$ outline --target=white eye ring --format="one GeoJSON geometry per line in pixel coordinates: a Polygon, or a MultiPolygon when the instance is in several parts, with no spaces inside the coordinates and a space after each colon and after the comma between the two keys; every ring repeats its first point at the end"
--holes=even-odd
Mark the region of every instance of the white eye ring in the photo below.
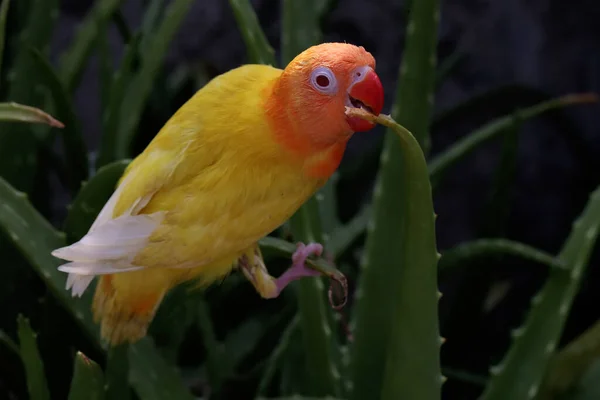
{"type": "Polygon", "coordinates": [[[337,93],[338,87],[336,78],[333,72],[329,68],[320,66],[314,69],[311,74],[310,79],[311,85],[318,91],[324,94],[331,95],[337,93]]]}

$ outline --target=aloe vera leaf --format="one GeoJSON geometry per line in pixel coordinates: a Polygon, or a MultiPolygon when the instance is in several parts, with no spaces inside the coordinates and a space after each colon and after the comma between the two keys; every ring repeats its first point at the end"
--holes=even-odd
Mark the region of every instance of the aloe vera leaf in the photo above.
{"type": "Polygon", "coordinates": [[[186,387],[176,368],[165,363],[164,359],[159,354],[151,338],[146,337],[129,346],[129,358],[131,366],[129,378],[130,382],[140,399],[147,400],[194,400],[194,398],[186,387]]]}
{"type": "MultiPolygon", "coordinates": [[[[304,279],[297,282],[297,299],[305,353],[307,364],[311,366],[307,371],[309,385],[305,390],[308,395],[340,395],[341,391],[340,367],[341,358],[335,334],[334,316],[326,302],[321,278],[315,279],[304,279]]],[[[317,1],[284,0],[282,7],[282,44],[281,51],[283,64],[287,64],[297,55],[319,41],[321,36],[316,8],[317,1]]],[[[321,202],[326,202],[326,192],[320,192],[308,200],[290,219],[290,227],[295,240],[306,242],[318,242],[326,245],[321,222],[318,195],[322,196],[321,202]]]]}
{"type": "Polygon", "coordinates": [[[481,387],[485,387],[488,380],[486,376],[482,376],[474,374],[470,372],[465,371],[457,370],[450,368],[445,367],[441,369],[443,373],[448,379],[453,379],[462,381],[474,385],[481,387]]]}
{"type": "Polygon", "coordinates": [[[211,387],[219,388],[222,384],[225,378],[227,368],[226,361],[226,350],[222,343],[217,340],[211,318],[209,307],[204,299],[200,299],[197,303],[197,325],[202,335],[203,344],[207,353],[207,371],[211,387]]]}
{"type": "Polygon", "coordinates": [[[4,0],[0,6],[0,77],[1,75],[3,59],[5,44],[6,22],[10,3],[10,0],[4,0]]]}
{"type": "Polygon", "coordinates": [[[274,50],[269,43],[264,33],[261,28],[257,17],[249,0],[229,0],[230,7],[232,8],[237,24],[245,44],[249,63],[265,64],[273,66],[277,66],[274,50]]]}
{"type": "Polygon", "coordinates": [[[487,237],[499,237],[504,236],[507,221],[509,217],[512,191],[517,171],[517,167],[518,135],[521,124],[517,120],[504,136],[502,146],[500,157],[495,173],[488,199],[485,214],[480,229],[480,236],[487,237]]]}
{"type": "Polygon", "coordinates": [[[50,396],[47,385],[43,362],[39,353],[36,341],[37,334],[33,332],[28,319],[19,314],[17,319],[20,355],[26,372],[26,378],[29,396],[31,400],[50,400],[50,396]]]}
{"type": "MultiPolygon", "coordinates": [[[[351,358],[352,390],[351,399],[379,398],[383,400],[404,398],[433,400],[440,399],[443,379],[440,370],[439,351],[442,341],[439,335],[438,316],[437,264],[439,256],[436,249],[436,243],[433,204],[425,157],[418,143],[411,133],[387,116],[375,116],[360,109],[347,108],[346,114],[367,119],[392,129],[397,140],[386,150],[390,153],[382,171],[389,171],[387,175],[380,175],[377,185],[373,211],[375,227],[369,230],[360,284],[357,295],[356,326],[351,358]],[[383,186],[390,177],[402,183],[402,196],[385,196],[383,186]],[[401,153],[392,158],[392,152],[399,149],[401,153]],[[391,164],[396,168],[392,170],[384,167],[391,164]]],[[[381,159],[388,157],[384,152],[381,159]]]]}
{"type": "Polygon", "coordinates": [[[441,342],[438,325],[437,254],[435,238],[434,214],[429,177],[425,160],[429,147],[429,128],[431,117],[435,79],[437,34],[440,17],[439,0],[412,1],[408,19],[405,50],[400,70],[395,102],[392,107],[392,116],[411,132],[397,132],[400,126],[382,117],[376,122],[387,124],[388,128],[380,158],[380,166],[374,190],[371,219],[368,224],[360,277],[356,293],[353,319],[354,341],[351,349],[350,380],[352,387],[349,399],[379,398],[383,400],[403,398],[433,400],[441,398],[442,379],[439,356],[441,342]]]}
{"type": "Polygon", "coordinates": [[[69,292],[64,289],[66,281],[66,275],[56,269],[61,262],[50,255],[51,251],[65,245],[64,235],[56,231],[44,217],[37,212],[27,199],[26,195],[16,190],[2,178],[0,178],[0,226],[29,262],[57,299],[63,303],[88,335],[96,341],[98,332],[88,307],[81,301],[74,301],[69,292]]]}
{"type": "Polygon", "coordinates": [[[309,397],[296,394],[296,395],[281,397],[272,398],[262,397],[258,397],[254,400],[343,400],[336,397],[327,396],[323,397],[315,397],[309,396],[309,397]]]}
{"type": "Polygon", "coordinates": [[[104,375],[99,365],[84,354],[78,350],[75,356],[73,376],[68,396],[68,400],[104,400],[104,375]]]}
{"type": "Polygon", "coordinates": [[[299,329],[299,324],[300,320],[298,315],[296,315],[284,330],[276,347],[270,355],[267,361],[265,369],[262,374],[261,378],[259,382],[256,394],[258,396],[264,396],[266,393],[275,373],[278,368],[285,351],[290,344],[290,340],[292,335],[295,330],[299,329]]]}
{"type": "Polygon", "coordinates": [[[504,359],[498,364],[490,369],[491,379],[482,396],[482,400],[508,399],[515,400],[534,398],[538,392],[546,369],[559,341],[566,319],[586,268],[600,228],[600,186],[592,194],[582,214],[573,224],[573,230],[565,242],[558,258],[570,267],[570,270],[558,269],[551,269],[546,282],[541,290],[534,298],[527,317],[521,327],[512,331],[513,342],[504,359]]]}
{"type": "Polygon", "coordinates": [[[318,6],[321,0],[307,0],[302,2],[297,0],[284,0],[282,4],[283,9],[282,16],[281,47],[282,59],[285,64],[288,63],[301,52],[305,50],[309,47],[318,43],[321,39],[321,34],[318,22],[318,6]]]}
{"type": "Polygon", "coordinates": [[[327,13],[334,9],[338,2],[337,0],[315,0],[315,11],[319,21],[320,21],[325,17],[327,13]]]}
{"type": "Polygon", "coordinates": [[[100,115],[104,117],[108,108],[110,100],[110,95],[113,73],[113,64],[109,40],[107,26],[104,29],[100,31],[96,39],[96,45],[98,49],[98,60],[99,68],[98,79],[100,87],[100,95],[101,111],[100,115]]]}
{"type": "Polygon", "coordinates": [[[93,6],[77,29],[77,33],[74,37],[71,46],[60,56],[60,78],[64,85],[66,91],[70,96],[77,87],[80,81],[81,76],[98,37],[107,27],[112,15],[125,0],[100,0],[94,2],[93,6]]]}
{"type": "Polygon", "coordinates": [[[461,50],[456,50],[450,55],[440,63],[439,67],[436,72],[436,87],[441,86],[446,79],[447,79],[463,60],[465,57],[465,53],[460,51],[461,50]]]}
{"type": "Polygon", "coordinates": [[[32,55],[35,62],[38,75],[45,85],[49,90],[56,109],[56,115],[65,122],[65,129],[61,132],[67,161],[66,163],[69,174],[69,180],[72,193],[76,193],[82,181],[87,178],[88,166],[87,149],[81,132],[81,128],[69,96],[65,88],[49,63],[41,53],[37,49],[32,49],[32,55]]]}
{"type": "Polygon", "coordinates": [[[119,69],[115,72],[110,89],[108,105],[103,115],[103,132],[98,157],[96,163],[96,168],[99,168],[111,162],[117,160],[117,136],[119,133],[118,126],[120,118],[121,104],[122,99],[125,92],[128,87],[128,83],[132,74],[134,60],[139,49],[140,34],[136,34],[132,39],[125,47],[124,54],[119,69]]]}
{"type": "Polygon", "coordinates": [[[600,359],[596,359],[586,372],[584,374],[576,385],[561,396],[553,399],[560,400],[595,400],[600,398],[600,359]]]}
{"type": "Polygon", "coordinates": [[[331,235],[335,229],[337,229],[341,224],[338,217],[338,212],[336,198],[336,186],[339,179],[339,173],[335,172],[320,190],[315,194],[315,198],[319,207],[319,211],[323,233],[324,245],[330,251],[329,246],[329,242],[331,239],[331,235]]]}
{"type": "Polygon", "coordinates": [[[598,320],[553,357],[548,367],[536,400],[552,400],[574,388],[592,366],[596,360],[600,360],[600,320],[598,320]]]}
{"type": "Polygon", "coordinates": [[[511,128],[516,121],[524,121],[538,116],[543,113],[566,106],[596,102],[598,97],[594,94],[573,94],[556,98],[516,112],[510,115],[496,119],[486,124],[452,145],[452,146],[431,160],[429,164],[429,169],[431,177],[432,185],[434,185],[442,179],[444,173],[451,167],[477,148],[480,144],[497,136],[505,132],[511,128]]]}
{"type": "MultiPolygon", "coordinates": [[[[35,66],[30,54],[29,48],[47,49],[54,23],[58,15],[57,0],[34,0],[30,5],[25,25],[20,33],[16,36],[18,41],[15,47],[18,50],[7,77],[8,89],[7,98],[11,101],[32,106],[40,106],[43,97],[43,93],[37,84],[35,66]]],[[[0,175],[18,189],[29,192],[33,187],[37,161],[35,155],[38,143],[32,131],[31,127],[12,123],[2,123],[0,127],[0,175]]]]}
{"type": "Polygon", "coordinates": [[[430,147],[429,129],[431,121],[431,115],[433,107],[436,71],[436,53],[438,26],[440,19],[439,0],[426,0],[428,1],[411,2],[409,6],[405,45],[395,103],[392,109],[392,116],[401,124],[409,129],[417,140],[427,158],[430,147]],[[419,102],[414,99],[421,99],[419,102]]]}
{"type": "Polygon", "coordinates": [[[284,395],[289,394],[301,393],[308,384],[308,377],[304,371],[310,367],[304,354],[304,349],[302,345],[302,332],[301,327],[290,332],[290,344],[285,350],[280,362],[279,373],[279,393],[284,395]]]}
{"type": "Polygon", "coordinates": [[[148,51],[142,54],[141,67],[134,77],[122,100],[120,114],[119,132],[116,141],[116,152],[115,159],[121,159],[129,156],[130,148],[136,133],[137,127],[148,99],[153,88],[154,81],[161,68],[162,62],[170,44],[181,23],[188,12],[194,0],[175,0],[170,3],[165,12],[162,21],[148,42],[148,51]]]}
{"type": "Polygon", "coordinates": [[[466,259],[470,259],[481,256],[488,257],[494,255],[509,255],[518,257],[557,269],[568,269],[568,266],[558,258],[541,250],[520,242],[513,241],[506,239],[479,239],[463,243],[443,253],[443,256],[439,263],[439,270],[444,271],[463,265],[466,259]]]}
{"type": "Polygon", "coordinates": [[[108,349],[106,373],[106,384],[104,390],[104,397],[107,399],[112,399],[127,400],[131,398],[131,392],[129,384],[129,377],[128,375],[130,368],[134,368],[139,367],[139,364],[130,366],[131,363],[129,359],[129,344],[125,343],[108,349]]]}
{"type": "Polygon", "coordinates": [[[18,345],[14,342],[12,338],[5,333],[4,331],[0,330],[0,343],[2,343],[9,349],[14,353],[17,355],[20,355],[20,351],[18,345]]]}
{"type": "Polygon", "coordinates": [[[88,182],[83,185],[72,203],[64,223],[64,229],[69,243],[75,242],[83,237],[88,231],[97,216],[114,191],[118,181],[122,175],[131,160],[121,160],[106,165],[99,169],[95,175],[88,182]]]}
{"type": "Polygon", "coordinates": [[[164,11],[165,4],[165,0],[151,0],[148,5],[145,6],[145,11],[143,19],[141,24],[140,51],[142,53],[149,49],[148,44],[148,39],[156,28],[159,21],[161,13],[164,11]]]}
{"type": "Polygon", "coordinates": [[[112,16],[112,19],[124,43],[129,44],[131,39],[133,36],[131,30],[128,25],[125,19],[123,14],[120,9],[116,9],[112,16]]]}
{"type": "Polygon", "coordinates": [[[64,124],[45,112],[37,108],[24,105],[12,102],[5,103],[0,103],[0,121],[7,121],[33,123],[46,124],[53,127],[59,128],[63,128],[64,124]]]}
{"type": "Polygon", "coordinates": [[[367,204],[347,223],[336,228],[330,236],[330,240],[328,243],[328,250],[336,257],[342,255],[358,237],[358,236],[364,232],[369,221],[372,216],[372,209],[370,204],[367,204]]]}

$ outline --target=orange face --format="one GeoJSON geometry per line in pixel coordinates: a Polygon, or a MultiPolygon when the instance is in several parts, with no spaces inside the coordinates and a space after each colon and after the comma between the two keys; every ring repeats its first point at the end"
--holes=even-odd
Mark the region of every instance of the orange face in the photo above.
{"type": "Polygon", "coordinates": [[[285,105],[287,116],[296,129],[304,132],[303,136],[314,143],[330,143],[348,138],[353,132],[367,131],[375,126],[371,123],[358,118],[350,118],[345,115],[345,106],[363,108],[377,115],[382,111],[384,97],[384,91],[379,78],[375,71],[375,61],[372,55],[362,47],[341,43],[326,43],[309,48],[297,56],[285,69],[278,83],[277,94],[285,105]]]}

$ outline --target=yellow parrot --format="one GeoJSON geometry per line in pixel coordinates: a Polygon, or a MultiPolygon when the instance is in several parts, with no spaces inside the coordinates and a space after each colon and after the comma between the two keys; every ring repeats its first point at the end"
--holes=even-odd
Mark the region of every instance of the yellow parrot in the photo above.
{"type": "Polygon", "coordinates": [[[101,336],[112,345],[137,341],[145,335],[159,305],[167,292],[183,282],[193,280],[203,287],[223,278],[236,267],[240,269],[263,298],[275,298],[291,281],[320,274],[303,263],[308,256],[321,254],[323,247],[319,243],[298,244],[291,267],[277,279],[268,274],[257,242],[282,224],[321,187],[338,167],[349,139],[354,132],[370,130],[375,125],[363,119],[345,116],[345,106],[362,108],[376,115],[382,111],[384,94],[373,56],[362,47],[344,43],[324,43],[305,50],[283,69],[262,65],[244,65],[216,77],[199,90],[174,114],[142,153],[132,161],[88,232],[80,241],[53,251],[51,255],[69,262],[57,268],[68,274],[66,290],[72,289],[72,296],[81,296],[95,277],[99,278],[92,305],[95,321],[101,323],[101,336]]]}

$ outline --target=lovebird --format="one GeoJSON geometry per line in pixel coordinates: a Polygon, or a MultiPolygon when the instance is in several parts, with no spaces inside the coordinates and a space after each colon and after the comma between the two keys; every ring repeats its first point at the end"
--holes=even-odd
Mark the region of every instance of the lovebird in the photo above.
{"type": "Polygon", "coordinates": [[[67,262],[57,268],[68,274],[66,290],[72,290],[72,296],[81,296],[94,278],[99,277],[92,303],[92,312],[103,339],[113,346],[125,342],[134,342],[144,337],[164,296],[177,285],[191,280],[201,288],[223,279],[234,270],[241,270],[263,299],[276,298],[290,282],[301,278],[319,276],[319,272],[305,265],[306,258],[323,252],[321,243],[298,243],[289,268],[278,278],[269,275],[257,242],[287,221],[336,172],[352,133],[371,130],[375,125],[363,119],[345,116],[345,107],[356,107],[379,116],[384,102],[384,90],[375,69],[375,58],[362,47],[344,43],[323,43],[309,48],[298,55],[283,69],[266,65],[246,64],[215,77],[193,95],[167,122],[144,150],[128,165],[112,194],[83,238],[68,246],[53,250],[52,255],[67,262]]]}

